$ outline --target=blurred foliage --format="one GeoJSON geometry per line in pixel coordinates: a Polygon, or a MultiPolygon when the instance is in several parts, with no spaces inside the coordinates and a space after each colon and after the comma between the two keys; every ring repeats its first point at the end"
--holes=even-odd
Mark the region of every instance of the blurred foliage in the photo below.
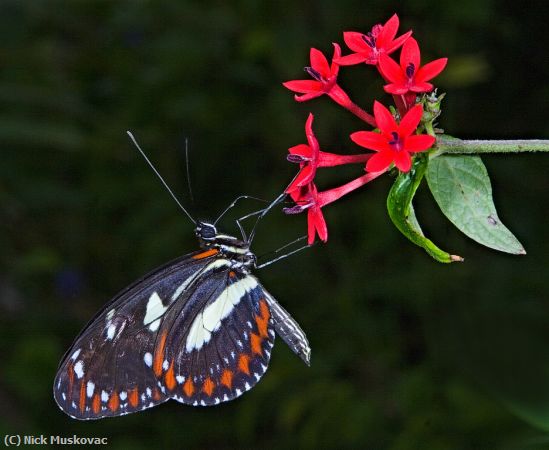
{"type": "MultiPolygon", "coordinates": [[[[287,147],[304,141],[303,127],[307,112],[314,111],[317,135],[324,149],[346,153],[355,151],[347,135],[364,125],[325,99],[299,106],[280,82],[299,77],[311,45],[327,51],[344,30],[366,30],[398,11],[403,30],[413,28],[425,60],[448,55],[451,63],[437,82],[448,95],[440,125],[459,138],[549,138],[549,61],[547,57],[549,5],[546,1],[498,2],[490,0],[312,1],[52,1],[26,2],[3,0],[0,18],[0,313],[0,433],[108,436],[111,448],[228,448],[521,449],[549,448],[549,307],[547,295],[547,156],[537,155],[485,157],[499,214],[526,247],[526,257],[512,257],[487,250],[468,240],[443,218],[425,187],[418,192],[416,212],[428,235],[467,258],[465,263],[442,267],[405,240],[390,224],[384,201],[392,180],[386,177],[325,210],[331,237],[327,246],[319,245],[261,271],[262,282],[301,323],[314,347],[309,370],[281,343],[276,346],[268,373],[255,389],[236,401],[214,408],[196,409],[171,402],[140,414],[91,423],[74,422],[58,410],[51,394],[57,362],[83,325],[114,293],[151,268],[196,248],[191,227],[137,154],[124,132],[130,128],[186,205],[200,217],[213,217],[240,193],[273,199],[291,178],[294,168],[284,160],[287,147]],[[195,201],[192,205],[186,190],[185,138],[190,139],[190,168],[195,201]]],[[[304,216],[285,217],[279,210],[259,226],[255,250],[260,255],[296,237],[306,229],[304,216]]],[[[342,71],[342,83],[355,101],[369,110],[374,98],[382,99],[379,78],[362,66],[342,71]]],[[[259,208],[252,201],[243,203],[233,216],[259,208]]],[[[349,173],[326,177],[326,186],[339,184],[349,173]]],[[[226,218],[226,231],[235,232],[234,222],[226,218]]]]}

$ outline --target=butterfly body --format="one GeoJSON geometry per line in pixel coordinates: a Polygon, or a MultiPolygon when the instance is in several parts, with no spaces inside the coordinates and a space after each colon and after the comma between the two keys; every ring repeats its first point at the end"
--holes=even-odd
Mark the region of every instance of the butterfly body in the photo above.
{"type": "Polygon", "coordinates": [[[267,369],[276,333],[280,336],[305,363],[309,364],[310,348],[304,333],[295,321],[264,288],[251,273],[256,263],[256,258],[249,248],[249,243],[231,236],[218,233],[214,225],[207,222],[197,222],[196,233],[202,249],[173,261],[145,276],[118,294],[94,317],[77,338],[61,362],[54,384],[54,396],[61,409],[72,417],[83,420],[122,415],[151,407],[170,399],[197,406],[213,405],[236,398],[256,384],[267,369]]]}

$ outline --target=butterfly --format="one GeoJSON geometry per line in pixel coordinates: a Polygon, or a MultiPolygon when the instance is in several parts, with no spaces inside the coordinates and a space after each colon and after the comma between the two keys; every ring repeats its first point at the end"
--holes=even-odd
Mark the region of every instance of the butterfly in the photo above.
{"type": "Polygon", "coordinates": [[[311,351],[306,337],[300,326],[251,273],[256,264],[256,256],[250,251],[248,242],[219,232],[213,223],[197,222],[196,233],[202,249],[173,261],[153,271],[119,293],[93,318],[76,339],[60,364],[54,384],[54,397],[60,408],[71,417],[84,420],[123,415],[152,407],[171,399],[190,405],[213,405],[234,399],[253,387],[267,370],[276,333],[309,366],[311,351]]]}
{"type": "MultiPolygon", "coordinates": [[[[54,383],[54,398],[61,410],[73,418],[83,420],[118,416],[147,409],[171,399],[194,406],[208,406],[235,399],[253,387],[267,370],[276,333],[309,366],[311,350],[307,338],[299,325],[290,315],[265,289],[251,271],[258,266],[256,257],[250,249],[255,227],[248,239],[239,223],[242,239],[218,232],[214,222],[195,221],[180,203],[136,142],[132,134],[127,132],[133,142],[179,206],[194,223],[200,249],[170,262],[146,275],[116,295],[82,330],[62,359],[54,383]]],[[[280,201],[281,196],[262,211],[262,215],[280,201]]],[[[217,220],[235,204],[237,199],[217,220]]]]}

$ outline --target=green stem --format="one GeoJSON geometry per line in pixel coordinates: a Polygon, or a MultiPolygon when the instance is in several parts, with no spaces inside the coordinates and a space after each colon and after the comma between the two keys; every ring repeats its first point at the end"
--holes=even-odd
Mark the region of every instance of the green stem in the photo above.
{"type": "Polygon", "coordinates": [[[532,139],[532,140],[523,139],[513,140],[463,140],[447,135],[437,135],[436,150],[431,154],[431,158],[444,154],[479,154],[502,153],[546,152],[549,152],[549,140],[532,139]]]}

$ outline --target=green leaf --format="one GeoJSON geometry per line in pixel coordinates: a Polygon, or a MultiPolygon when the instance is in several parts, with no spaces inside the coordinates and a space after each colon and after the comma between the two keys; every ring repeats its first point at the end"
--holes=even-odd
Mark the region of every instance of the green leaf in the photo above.
{"type": "Polygon", "coordinates": [[[461,231],[469,237],[481,244],[496,250],[514,254],[526,254],[524,248],[516,238],[500,221],[493,202],[491,184],[487,171],[480,157],[468,155],[442,155],[430,160],[426,176],[431,191],[435,199],[445,216],[461,231]]]}
{"type": "Polygon", "coordinates": [[[421,247],[436,260],[443,263],[447,263],[464,260],[461,257],[447,253],[436,246],[432,241],[425,237],[418,223],[412,203],[416,191],[425,173],[428,163],[428,159],[422,155],[418,155],[415,160],[411,170],[407,173],[400,173],[390,191],[387,200],[387,207],[389,215],[398,230],[412,242],[421,247]]]}

